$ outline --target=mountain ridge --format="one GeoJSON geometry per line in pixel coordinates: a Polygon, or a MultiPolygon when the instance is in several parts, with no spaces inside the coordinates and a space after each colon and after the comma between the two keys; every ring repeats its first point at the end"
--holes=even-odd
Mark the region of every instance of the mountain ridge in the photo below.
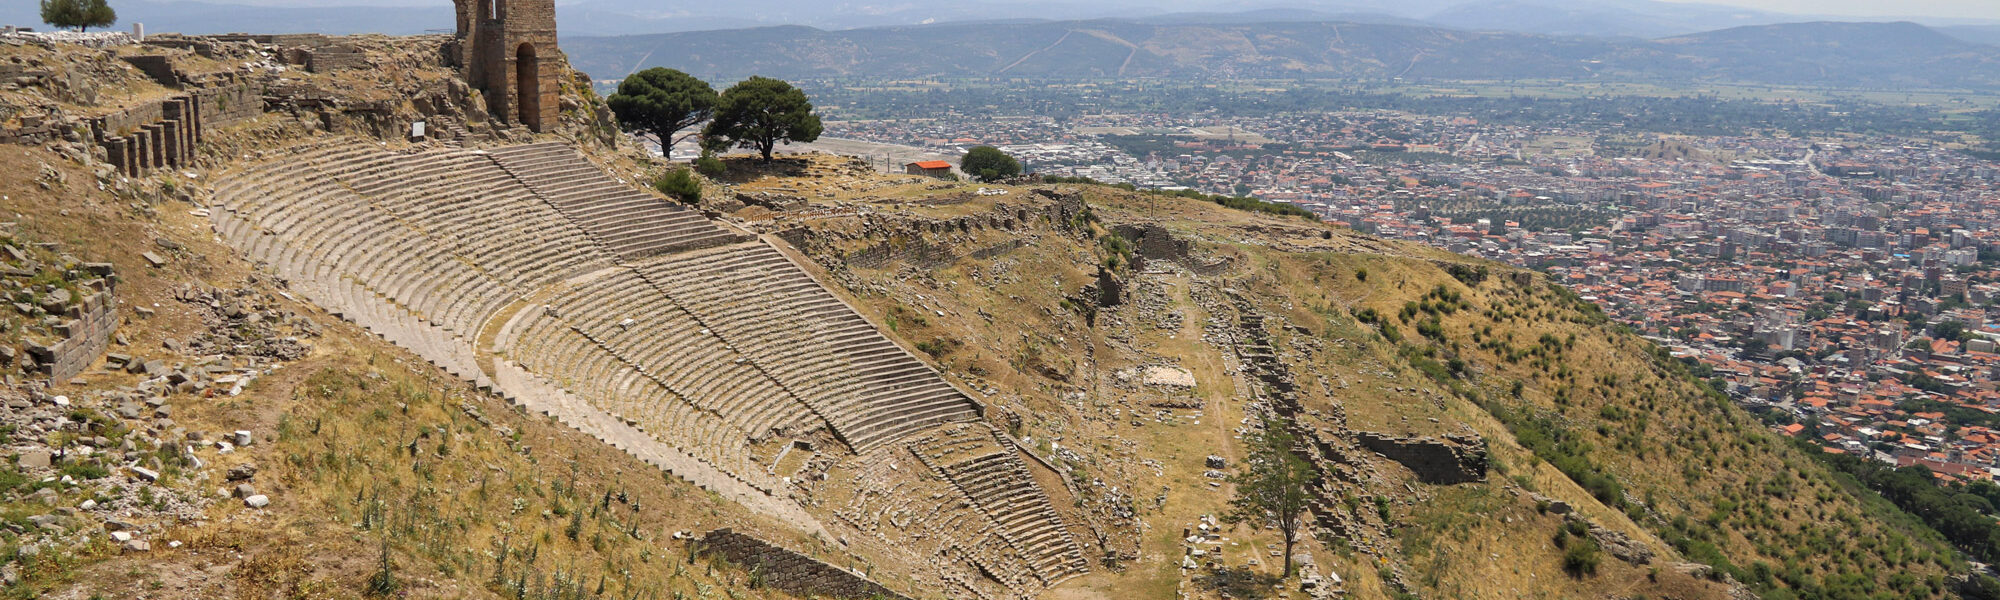
{"type": "Polygon", "coordinates": [[[1754,25],[1652,40],[1601,38],[1455,30],[1438,27],[1371,23],[1327,22],[1190,25],[1118,19],[971,25],[952,23],[831,30],[796,26],[615,37],[571,37],[564,42],[578,67],[588,72],[612,75],[652,66],[669,66],[705,76],[731,77],[755,74],[792,78],[976,78],[996,76],[1065,79],[1120,77],[1429,80],[1563,79],[1580,81],[1725,82],[1846,87],[1992,89],[2000,86],[2000,48],[1967,42],[1919,24],[1824,22],[1754,25]]]}
{"type": "MultiPolygon", "coordinates": [[[[1957,16],[1857,17],[1773,12],[1711,4],[1649,0],[1584,0],[1554,4],[1543,0],[1489,0],[1461,3],[1438,1],[1312,0],[1247,4],[1188,0],[1137,4],[1115,0],[1086,4],[1055,0],[1009,3],[860,4],[837,2],[804,5],[772,0],[749,0],[724,5],[666,0],[582,0],[558,3],[562,36],[612,36],[711,30],[789,24],[838,29],[953,22],[1037,20],[1061,21],[1115,18],[1163,24],[1217,25],[1272,21],[1297,22],[1340,21],[1553,35],[1654,38],[1691,34],[1737,26],[1826,20],[1853,21],[1917,20],[1970,41],[1994,44],[2000,21],[1957,16]]],[[[122,0],[116,4],[122,24],[145,23],[149,31],[206,34],[234,32],[284,32],[413,34],[447,27],[451,21],[449,6],[438,0],[422,6],[378,0],[324,0],[280,2],[269,0],[122,0]]],[[[39,18],[31,2],[0,6],[0,23],[37,27],[39,18]]]]}

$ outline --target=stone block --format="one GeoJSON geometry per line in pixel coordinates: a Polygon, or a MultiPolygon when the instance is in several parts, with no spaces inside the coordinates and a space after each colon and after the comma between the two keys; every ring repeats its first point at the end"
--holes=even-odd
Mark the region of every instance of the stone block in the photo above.
{"type": "Polygon", "coordinates": [[[52,463],[52,456],[50,452],[46,450],[29,450],[21,453],[17,460],[17,466],[24,469],[45,469],[50,467],[52,463]]]}
{"type": "Polygon", "coordinates": [[[811,557],[729,529],[720,529],[709,533],[700,540],[704,550],[758,573],[766,585],[801,596],[849,599],[878,598],[896,600],[910,600],[906,597],[846,569],[820,561],[811,557]]]}

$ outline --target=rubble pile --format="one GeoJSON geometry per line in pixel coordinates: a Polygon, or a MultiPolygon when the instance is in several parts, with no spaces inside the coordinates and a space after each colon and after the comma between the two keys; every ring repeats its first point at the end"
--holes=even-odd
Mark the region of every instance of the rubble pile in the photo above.
{"type": "MultiPolygon", "coordinates": [[[[197,308],[204,328],[185,340],[165,340],[155,358],[136,356],[120,339],[117,351],[104,354],[92,379],[129,383],[61,396],[39,381],[12,383],[0,389],[6,408],[0,415],[0,497],[0,501],[39,507],[25,522],[0,524],[16,536],[25,553],[106,541],[124,552],[149,552],[157,544],[179,545],[179,540],[159,540],[161,533],[182,523],[205,520],[207,507],[220,499],[231,499],[254,511],[275,501],[256,487],[256,466],[244,462],[223,470],[211,466],[223,456],[259,441],[252,431],[210,432],[191,429],[176,420],[176,399],[230,397],[242,394],[245,386],[311,351],[307,339],[319,333],[313,321],[277,306],[276,298],[245,288],[228,289],[185,284],[173,297],[197,308]]],[[[55,289],[18,285],[19,277],[7,277],[4,286],[37,294],[41,303],[60,298],[55,289]]],[[[0,570],[0,584],[10,584],[20,577],[12,564],[0,570]]],[[[137,318],[150,318],[156,309],[136,307],[137,318]]],[[[0,246],[0,255],[21,252],[15,245],[0,246]]],[[[32,272],[12,266],[6,274],[16,276],[32,272]]]]}

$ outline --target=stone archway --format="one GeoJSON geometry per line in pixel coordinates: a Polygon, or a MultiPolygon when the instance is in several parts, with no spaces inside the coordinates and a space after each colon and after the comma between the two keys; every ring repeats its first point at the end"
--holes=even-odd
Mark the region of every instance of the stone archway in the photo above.
{"type": "Polygon", "coordinates": [[[539,132],[543,130],[541,106],[541,82],[536,49],[532,43],[522,43],[517,49],[515,58],[516,66],[515,88],[516,92],[515,110],[518,122],[526,126],[532,131],[539,132]]]}

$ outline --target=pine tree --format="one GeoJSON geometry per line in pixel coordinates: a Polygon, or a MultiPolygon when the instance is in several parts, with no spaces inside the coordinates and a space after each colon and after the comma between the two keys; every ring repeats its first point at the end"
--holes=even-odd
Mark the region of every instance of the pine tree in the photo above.
{"type": "Polygon", "coordinates": [[[822,130],[822,124],[811,102],[803,92],[784,81],[762,77],[752,77],[729,88],[722,93],[713,119],[703,133],[705,150],[719,150],[733,145],[758,150],[764,163],[770,162],[777,142],[811,142],[818,138],[822,130]]]}

